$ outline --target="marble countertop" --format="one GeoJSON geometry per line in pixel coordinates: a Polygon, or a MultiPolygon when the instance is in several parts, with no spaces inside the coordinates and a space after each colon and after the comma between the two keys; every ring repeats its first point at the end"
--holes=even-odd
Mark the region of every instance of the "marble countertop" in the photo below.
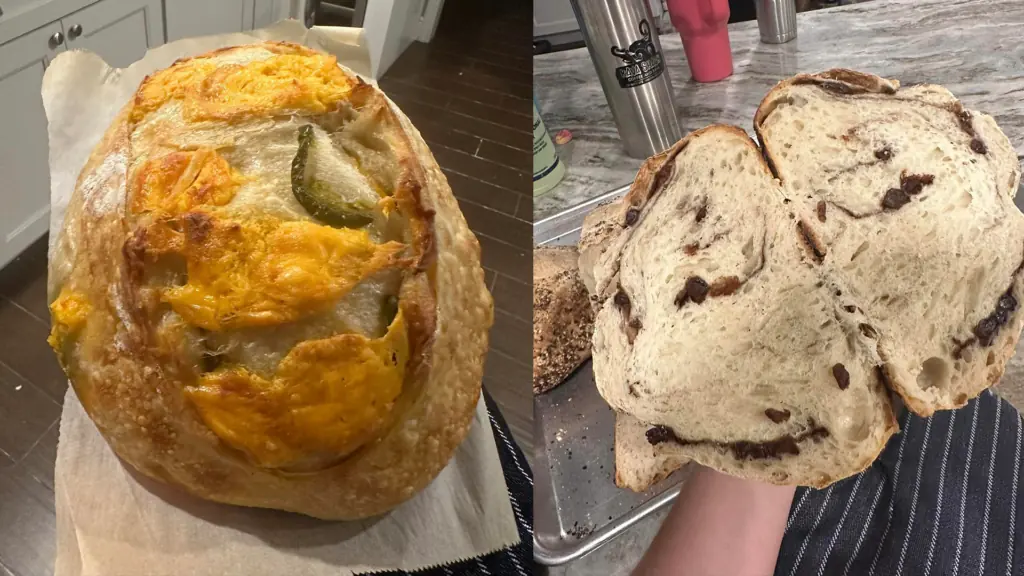
{"type": "MultiPolygon", "coordinates": [[[[684,133],[714,123],[736,124],[752,134],[753,113],[761,99],[776,82],[799,72],[815,72],[835,67],[851,68],[901,80],[904,85],[927,82],[945,85],[970,108],[992,114],[1020,154],[1024,154],[1024,16],[1024,2],[1017,0],[877,0],[871,2],[798,14],[798,39],[782,45],[760,44],[756,22],[737,23],[729,27],[735,74],[719,83],[701,84],[692,81],[680,38],[675,34],[661,34],[661,43],[674,89],[676,107],[684,133]]],[[[559,150],[568,170],[565,179],[548,193],[534,199],[535,221],[631,182],[642,161],[627,157],[586,47],[534,57],[534,92],[542,117],[551,133],[568,128],[574,139],[559,150]]]]}

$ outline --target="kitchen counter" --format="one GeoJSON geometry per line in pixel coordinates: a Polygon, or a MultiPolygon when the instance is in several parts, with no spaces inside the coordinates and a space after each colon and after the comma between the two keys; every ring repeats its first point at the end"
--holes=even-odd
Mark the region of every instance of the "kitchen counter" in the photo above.
{"type": "MultiPolygon", "coordinates": [[[[760,44],[756,22],[744,22],[729,26],[735,74],[722,81],[706,85],[693,82],[678,34],[662,34],[661,43],[674,90],[676,108],[684,134],[712,123],[736,124],[752,134],[753,113],[761,99],[776,82],[799,72],[815,72],[835,67],[851,68],[901,80],[904,85],[927,82],[945,85],[968,107],[993,115],[1020,155],[1024,153],[1024,45],[1019,34],[1024,27],[1024,3],[1017,0],[878,0],[871,2],[798,14],[798,39],[782,45],[760,44]]],[[[534,94],[549,132],[570,129],[574,140],[560,148],[560,155],[568,170],[565,179],[551,191],[534,199],[534,220],[539,220],[581,202],[630,183],[642,161],[627,157],[586,47],[534,57],[534,94]]]]}
{"type": "MultiPolygon", "coordinates": [[[[717,84],[695,84],[691,79],[680,39],[676,34],[662,34],[661,43],[675,90],[675,102],[684,133],[715,122],[739,125],[752,134],[753,114],[760,100],[777,81],[799,72],[813,72],[835,67],[853,68],[899,79],[904,85],[931,81],[946,86],[969,107],[993,115],[1021,156],[1024,152],[1024,43],[1019,39],[1024,19],[1024,2],[1013,0],[878,0],[867,3],[798,14],[799,39],[783,45],[760,44],[755,21],[730,26],[735,75],[717,84]]],[[[538,220],[631,182],[642,161],[626,156],[586,48],[534,57],[534,90],[540,111],[550,132],[569,128],[574,139],[559,149],[567,168],[566,178],[550,192],[534,199],[534,219],[538,220]]],[[[667,513],[667,508],[639,522],[617,538],[580,560],[548,570],[551,576],[570,576],[599,573],[611,576],[627,576],[646,549],[667,513]]],[[[996,390],[1020,410],[1024,408],[1024,346],[1023,342],[996,390]]]]}

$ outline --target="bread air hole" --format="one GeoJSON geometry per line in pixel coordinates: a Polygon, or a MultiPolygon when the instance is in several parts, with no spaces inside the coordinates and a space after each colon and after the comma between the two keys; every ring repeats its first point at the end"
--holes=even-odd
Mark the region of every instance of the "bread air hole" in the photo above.
{"type": "Polygon", "coordinates": [[[941,388],[945,388],[949,382],[949,368],[945,360],[937,357],[930,357],[922,365],[921,371],[917,377],[917,383],[919,387],[924,390],[936,387],[941,388]]]}
{"type": "Polygon", "coordinates": [[[986,363],[987,366],[992,366],[995,362],[995,356],[994,352],[990,351],[989,351],[987,356],[986,363]]]}
{"type": "Polygon", "coordinates": [[[850,261],[852,262],[862,254],[869,248],[870,244],[868,241],[864,241],[858,246],[850,257],[850,261]]]}
{"type": "Polygon", "coordinates": [[[753,238],[749,238],[742,248],[742,253],[744,258],[749,259],[753,256],[753,238]]]}

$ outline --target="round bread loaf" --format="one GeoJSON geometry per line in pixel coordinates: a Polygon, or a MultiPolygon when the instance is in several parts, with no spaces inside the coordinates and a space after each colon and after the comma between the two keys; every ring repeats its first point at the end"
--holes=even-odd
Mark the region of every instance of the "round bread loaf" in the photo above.
{"type": "Polygon", "coordinates": [[[97,145],[78,179],[50,265],[51,343],[86,411],[116,453],[140,472],[211,500],[240,505],[281,509],[327,519],[354,519],[387,512],[425,487],[445,466],[468,431],[479,395],[493,305],[479,263],[479,249],[437,164],[414,127],[379,90],[338,65],[336,59],[295,44],[270,42],[222,49],[180,61],[146,78],[97,145]]]}

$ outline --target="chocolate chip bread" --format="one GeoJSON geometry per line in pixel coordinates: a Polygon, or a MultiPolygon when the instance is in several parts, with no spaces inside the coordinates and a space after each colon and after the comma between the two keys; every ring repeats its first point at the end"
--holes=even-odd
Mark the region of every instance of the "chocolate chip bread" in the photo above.
{"type": "Polygon", "coordinates": [[[588,302],[587,291],[580,278],[577,249],[573,246],[540,247],[534,250],[534,269],[533,302],[534,316],[533,339],[534,344],[533,389],[535,394],[543,393],[558,385],[582,363],[590,357],[590,343],[593,331],[593,312],[588,302]]]}
{"type": "Polygon", "coordinates": [[[584,261],[598,309],[593,343],[595,376],[600,393],[615,410],[643,422],[645,441],[656,449],[646,460],[616,458],[637,468],[616,473],[639,491],[687,458],[727,473],[764,481],[822,487],[866,468],[898,429],[888,393],[894,392],[918,415],[961,406],[999,378],[1020,334],[1024,255],[1024,217],[1012,202],[1021,174],[1014,149],[990,117],[968,111],[943,87],[925,85],[900,89],[898,82],[846,70],[834,70],[816,75],[800,75],[778,84],[765,98],[754,117],[760,148],[739,128],[717,125],[695,132],[643,166],[630,192],[614,210],[618,230],[588,247],[591,256],[584,261]],[[638,475],[653,457],[663,470],[638,475]]]}

